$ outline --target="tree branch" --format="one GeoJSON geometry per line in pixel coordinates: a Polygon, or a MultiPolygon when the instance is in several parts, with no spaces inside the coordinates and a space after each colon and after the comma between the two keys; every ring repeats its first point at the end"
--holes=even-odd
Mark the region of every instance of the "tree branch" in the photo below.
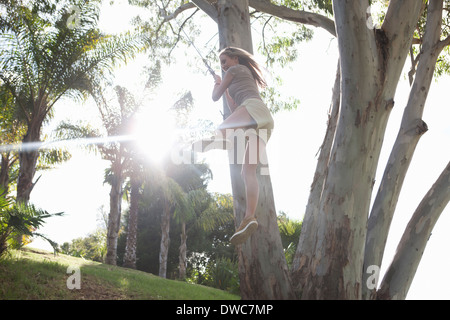
{"type": "Polygon", "coordinates": [[[218,12],[216,8],[209,2],[205,0],[191,0],[197,7],[203,11],[217,23],[218,23],[218,12]]]}
{"type": "MultiPolygon", "coordinates": [[[[334,36],[336,36],[334,21],[322,15],[315,13],[305,11],[301,11],[288,8],[288,7],[276,5],[267,0],[249,0],[249,5],[257,11],[269,14],[285,20],[304,24],[322,28],[334,36]]],[[[192,1],[178,7],[173,13],[163,16],[164,22],[165,22],[175,19],[178,15],[187,10],[197,7],[199,8],[209,16],[217,23],[218,15],[217,9],[212,5],[212,1],[208,0],[190,0],[192,1]]]]}
{"type": "MultiPolygon", "coordinates": [[[[419,19],[425,7],[422,1],[395,0],[391,0],[387,9],[386,16],[381,28],[380,33],[386,41],[386,43],[383,48],[386,52],[387,61],[385,67],[386,70],[390,70],[389,75],[390,77],[385,81],[388,83],[397,83],[399,77],[402,71],[406,57],[409,50],[414,39],[413,35],[419,19]]],[[[415,39],[414,43],[418,42],[415,39]]],[[[391,93],[393,97],[394,92],[391,93]]]]}
{"type": "Polygon", "coordinates": [[[414,53],[412,45],[410,49],[411,68],[409,72],[408,73],[409,82],[410,86],[412,85],[414,80],[414,76],[416,72],[416,67],[420,59],[421,53],[420,51],[417,56],[414,59],[414,53]]]}
{"type": "Polygon", "coordinates": [[[171,14],[167,15],[162,15],[166,13],[161,11],[160,13],[163,19],[163,22],[167,22],[171,20],[176,19],[177,16],[183,12],[189,9],[195,8],[195,6],[193,3],[189,2],[180,6],[171,14]]]}
{"type": "Polygon", "coordinates": [[[253,8],[259,11],[276,16],[276,17],[290,21],[309,25],[322,28],[329,32],[334,36],[336,36],[334,21],[322,15],[315,13],[303,11],[295,10],[288,8],[284,6],[279,6],[274,4],[267,0],[249,0],[249,5],[253,8]]]}
{"type": "Polygon", "coordinates": [[[396,254],[383,279],[381,286],[377,293],[377,299],[405,299],[419,264],[432,230],[440,215],[450,200],[450,161],[440,176],[422,200],[412,217],[404,233],[397,249],[396,254]]]}
{"type": "Polygon", "coordinates": [[[164,11],[160,9],[160,13],[163,19],[163,22],[168,22],[168,21],[176,19],[178,15],[185,11],[196,7],[200,9],[213,19],[217,24],[218,20],[218,14],[217,10],[211,3],[206,0],[192,0],[192,1],[184,4],[178,7],[173,13],[166,15],[165,9],[164,11]]]}
{"type": "MultiPolygon", "coordinates": [[[[403,35],[405,28],[410,27],[415,28],[418,20],[426,5],[421,1],[416,1],[412,2],[408,0],[391,0],[387,10],[385,19],[382,25],[382,28],[386,33],[390,39],[392,39],[403,35]]],[[[409,31],[408,33],[408,39],[409,37],[409,31]]]]}
{"type": "Polygon", "coordinates": [[[441,52],[445,47],[450,45],[450,36],[449,36],[443,40],[439,42],[438,47],[439,52],[441,52]]]}

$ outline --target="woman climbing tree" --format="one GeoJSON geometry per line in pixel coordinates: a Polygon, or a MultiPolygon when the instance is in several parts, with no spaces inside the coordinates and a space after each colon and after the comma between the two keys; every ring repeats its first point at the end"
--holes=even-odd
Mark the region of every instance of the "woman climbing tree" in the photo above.
{"type": "Polygon", "coordinates": [[[235,234],[229,239],[234,245],[243,244],[257,228],[256,211],[259,194],[259,186],[257,178],[257,170],[258,164],[267,164],[266,145],[274,127],[274,122],[269,110],[261,98],[258,87],[263,88],[267,85],[261,74],[261,69],[251,54],[241,48],[229,47],[220,52],[219,57],[222,69],[225,73],[223,79],[218,75],[214,75],[215,83],[212,95],[213,101],[218,101],[224,94],[231,114],[217,129],[215,137],[198,141],[193,146],[194,150],[203,152],[214,149],[228,149],[232,147],[235,136],[242,134],[244,139],[236,139],[236,141],[244,141],[246,145],[241,174],[244,181],[246,193],[246,209],[245,216],[235,234]]]}

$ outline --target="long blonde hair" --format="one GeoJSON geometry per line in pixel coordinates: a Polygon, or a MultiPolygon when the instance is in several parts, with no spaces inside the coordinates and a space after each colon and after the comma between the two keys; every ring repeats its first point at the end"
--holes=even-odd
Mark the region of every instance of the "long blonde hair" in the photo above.
{"type": "Polygon", "coordinates": [[[232,58],[238,57],[239,64],[248,67],[252,74],[256,82],[261,89],[265,88],[268,85],[262,75],[261,69],[259,65],[254,58],[252,54],[242,49],[235,47],[227,47],[219,53],[219,56],[224,54],[232,58]]]}

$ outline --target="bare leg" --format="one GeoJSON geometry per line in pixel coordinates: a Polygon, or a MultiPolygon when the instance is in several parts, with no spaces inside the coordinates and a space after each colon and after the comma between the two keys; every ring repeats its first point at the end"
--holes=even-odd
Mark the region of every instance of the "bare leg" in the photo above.
{"type": "Polygon", "coordinates": [[[248,112],[246,108],[242,107],[237,109],[226,119],[223,122],[218,128],[217,130],[221,133],[223,137],[226,137],[226,129],[245,129],[255,127],[257,125],[255,121],[248,112]]]}
{"type": "MultiPolygon", "coordinates": [[[[256,173],[257,167],[260,161],[260,155],[264,157],[266,150],[266,146],[264,141],[254,134],[250,134],[248,138],[248,142],[246,147],[246,151],[241,173],[244,181],[246,192],[246,204],[247,202],[245,217],[243,218],[254,218],[259,196],[259,186],[256,173]]],[[[218,131],[226,138],[226,129],[246,129],[256,127],[256,123],[245,107],[236,109],[218,128],[218,131]]]]}
{"type": "Polygon", "coordinates": [[[242,107],[237,109],[217,128],[216,132],[216,136],[209,139],[202,139],[193,143],[192,146],[193,150],[197,152],[204,152],[215,149],[229,149],[231,146],[231,140],[235,133],[235,130],[241,129],[246,130],[252,128],[256,128],[257,124],[254,119],[250,115],[245,107],[242,107]]]}
{"type": "Polygon", "coordinates": [[[259,185],[256,172],[258,164],[260,163],[261,157],[264,157],[266,152],[266,147],[265,143],[262,139],[255,135],[250,135],[247,145],[244,162],[241,173],[244,181],[246,192],[246,211],[244,219],[247,218],[254,218],[257,206],[259,195],[259,185]]]}
{"type": "Polygon", "coordinates": [[[244,219],[249,218],[254,218],[258,201],[259,195],[259,185],[257,179],[256,173],[256,169],[257,165],[247,165],[243,165],[242,175],[244,180],[246,193],[246,211],[244,219]]]}
{"type": "Polygon", "coordinates": [[[238,245],[244,243],[253,233],[257,229],[258,225],[256,218],[255,218],[259,195],[259,185],[256,173],[257,167],[260,160],[260,153],[265,153],[265,149],[266,145],[262,139],[256,135],[250,135],[247,143],[245,155],[241,173],[244,181],[246,193],[246,210],[245,215],[239,227],[230,239],[231,244],[238,245]]]}

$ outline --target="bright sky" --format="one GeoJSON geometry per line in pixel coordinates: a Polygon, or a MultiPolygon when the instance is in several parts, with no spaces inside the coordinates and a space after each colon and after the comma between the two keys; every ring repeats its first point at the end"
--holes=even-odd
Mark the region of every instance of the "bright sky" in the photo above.
{"type": "MultiPolygon", "coordinates": [[[[296,111],[283,111],[274,116],[276,127],[268,146],[269,161],[277,211],[283,211],[295,219],[302,219],[317,160],[316,155],[324,136],[337,62],[337,43],[326,32],[316,29],[314,40],[299,46],[299,59],[290,69],[280,70],[284,83],[280,90],[286,96],[296,96],[301,102],[296,111]]],[[[65,217],[49,219],[41,232],[61,244],[96,230],[101,206],[105,212],[109,212],[109,185],[103,185],[104,170],[109,164],[97,156],[75,149],[73,159],[54,170],[42,173],[42,177],[31,194],[32,203],[51,212],[65,211],[65,217]]],[[[446,95],[450,84],[450,76],[432,84],[424,116],[430,130],[420,140],[400,197],[393,223],[381,272],[383,273],[393,256],[398,242],[409,219],[422,198],[440,174],[450,158],[450,127],[448,123],[450,108],[446,95]]],[[[181,93],[190,90],[195,100],[195,113],[201,118],[220,123],[221,103],[213,103],[210,97],[213,83],[210,75],[192,72],[192,67],[188,67],[189,58],[197,53],[190,47],[186,58],[182,57],[176,65],[164,71],[164,82],[148,105],[152,112],[142,117],[165,134],[148,133],[148,141],[154,138],[162,140],[172,134],[159,123],[167,123],[167,114],[164,110],[170,107],[181,93]]],[[[450,299],[450,278],[447,274],[450,269],[450,256],[448,252],[450,234],[446,229],[450,224],[450,208],[447,207],[436,224],[409,292],[408,299],[450,299]]],[[[399,123],[408,97],[409,85],[405,76],[398,89],[385,140],[379,167],[378,183],[399,128],[399,123]]],[[[210,191],[231,192],[231,188],[226,154],[221,151],[215,151],[208,155],[207,160],[213,171],[214,179],[210,184],[210,191]]],[[[57,106],[54,123],[66,119],[81,119],[99,123],[91,103],[80,105],[64,98],[57,106]]],[[[103,14],[119,31],[126,26],[125,12],[132,16],[124,1],[116,1],[117,7],[106,8],[103,14]]],[[[138,86],[139,62],[119,72],[120,83],[132,90],[138,86]]],[[[212,67],[219,71],[218,62],[212,62],[212,67]]],[[[211,24],[203,30],[214,30],[215,26],[211,24]]],[[[31,246],[45,246],[36,240],[31,246]]]]}

